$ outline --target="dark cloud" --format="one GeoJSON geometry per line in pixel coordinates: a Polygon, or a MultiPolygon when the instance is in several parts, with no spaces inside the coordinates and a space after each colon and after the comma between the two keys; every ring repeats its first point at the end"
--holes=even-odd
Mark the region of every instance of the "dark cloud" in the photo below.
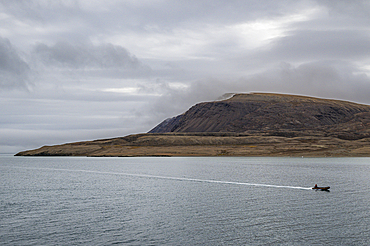
{"type": "Polygon", "coordinates": [[[108,69],[112,68],[123,69],[138,69],[143,66],[139,60],[125,49],[123,47],[110,44],[105,44],[96,46],[84,44],[77,44],[73,45],[67,42],[59,42],[52,46],[49,46],[45,44],[38,44],[34,49],[34,53],[44,65],[58,66],[76,69],[85,68],[95,68],[108,69]]]}
{"type": "Polygon", "coordinates": [[[30,83],[30,69],[27,63],[21,58],[8,39],[4,39],[0,37],[0,90],[9,89],[13,89],[17,88],[22,89],[26,89],[30,83]]]}

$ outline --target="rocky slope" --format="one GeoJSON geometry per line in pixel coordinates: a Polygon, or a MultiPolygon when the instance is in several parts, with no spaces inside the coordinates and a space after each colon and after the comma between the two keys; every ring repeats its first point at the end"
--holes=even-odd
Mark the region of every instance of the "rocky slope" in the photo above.
{"type": "Polygon", "coordinates": [[[182,132],[218,132],[251,133],[289,134],[294,132],[313,131],[326,135],[331,135],[343,138],[358,139],[370,136],[370,106],[343,101],[323,99],[308,97],[278,94],[258,93],[250,94],[236,94],[231,98],[223,101],[207,102],[195,105],[182,115],[166,120],[150,131],[149,133],[182,132]]]}
{"type": "Polygon", "coordinates": [[[154,128],[148,134],[138,134],[117,138],[82,142],[53,146],[45,146],[35,150],[21,152],[16,155],[29,156],[218,156],[222,155],[229,156],[370,156],[370,106],[343,101],[314,98],[310,97],[262,93],[254,93],[252,94],[236,94],[232,98],[221,101],[199,103],[183,114],[166,120],[154,128]]]}

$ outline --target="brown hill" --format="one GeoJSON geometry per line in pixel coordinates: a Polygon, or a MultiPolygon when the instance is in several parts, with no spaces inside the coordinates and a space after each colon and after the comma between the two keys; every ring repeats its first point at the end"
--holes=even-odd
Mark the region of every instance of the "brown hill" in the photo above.
{"type": "Polygon", "coordinates": [[[245,133],[267,133],[275,135],[286,135],[295,136],[295,134],[304,134],[304,131],[313,131],[324,136],[337,136],[341,138],[358,139],[370,136],[370,106],[344,101],[314,98],[312,97],[278,94],[260,93],[254,93],[250,94],[236,94],[232,98],[222,101],[208,102],[200,103],[192,107],[185,113],[176,117],[164,121],[149,132],[150,133],[183,132],[222,132],[245,133]]]}
{"type": "Polygon", "coordinates": [[[229,99],[220,101],[200,103],[194,106],[183,114],[163,122],[146,134],[138,134],[117,138],[82,142],[53,146],[45,146],[35,150],[21,152],[16,155],[31,156],[165,156],[217,156],[221,155],[236,156],[370,156],[370,106],[343,101],[288,95],[261,93],[237,94],[229,99]]]}

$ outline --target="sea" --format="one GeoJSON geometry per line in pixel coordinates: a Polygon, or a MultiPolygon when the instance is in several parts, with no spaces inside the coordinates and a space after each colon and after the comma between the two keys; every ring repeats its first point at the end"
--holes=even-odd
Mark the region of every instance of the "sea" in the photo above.
{"type": "Polygon", "coordinates": [[[277,245],[370,245],[370,158],[291,158],[255,157],[127,157],[16,157],[2,154],[0,161],[0,245],[277,245]],[[310,189],[316,184],[320,186],[331,186],[330,191],[319,191],[310,189]]]}

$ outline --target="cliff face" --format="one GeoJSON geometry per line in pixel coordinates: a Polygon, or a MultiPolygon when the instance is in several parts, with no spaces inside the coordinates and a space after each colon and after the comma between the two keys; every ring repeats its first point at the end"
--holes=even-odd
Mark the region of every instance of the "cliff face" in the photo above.
{"type": "Polygon", "coordinates": [[[183,114],[163,122],[148,133],[185,132],[222,132],[245,133],[255,133],[288,134],[288,132],[311,131],[321,132],[323,134],[335,134],[339,136],[351,138],[359,138],[369,136],[370,132],[370,106],[343,101],[280,94],[258,93],[251,94],[237,94],[228,100],[200,103],[192,107],[183,114]]]}

